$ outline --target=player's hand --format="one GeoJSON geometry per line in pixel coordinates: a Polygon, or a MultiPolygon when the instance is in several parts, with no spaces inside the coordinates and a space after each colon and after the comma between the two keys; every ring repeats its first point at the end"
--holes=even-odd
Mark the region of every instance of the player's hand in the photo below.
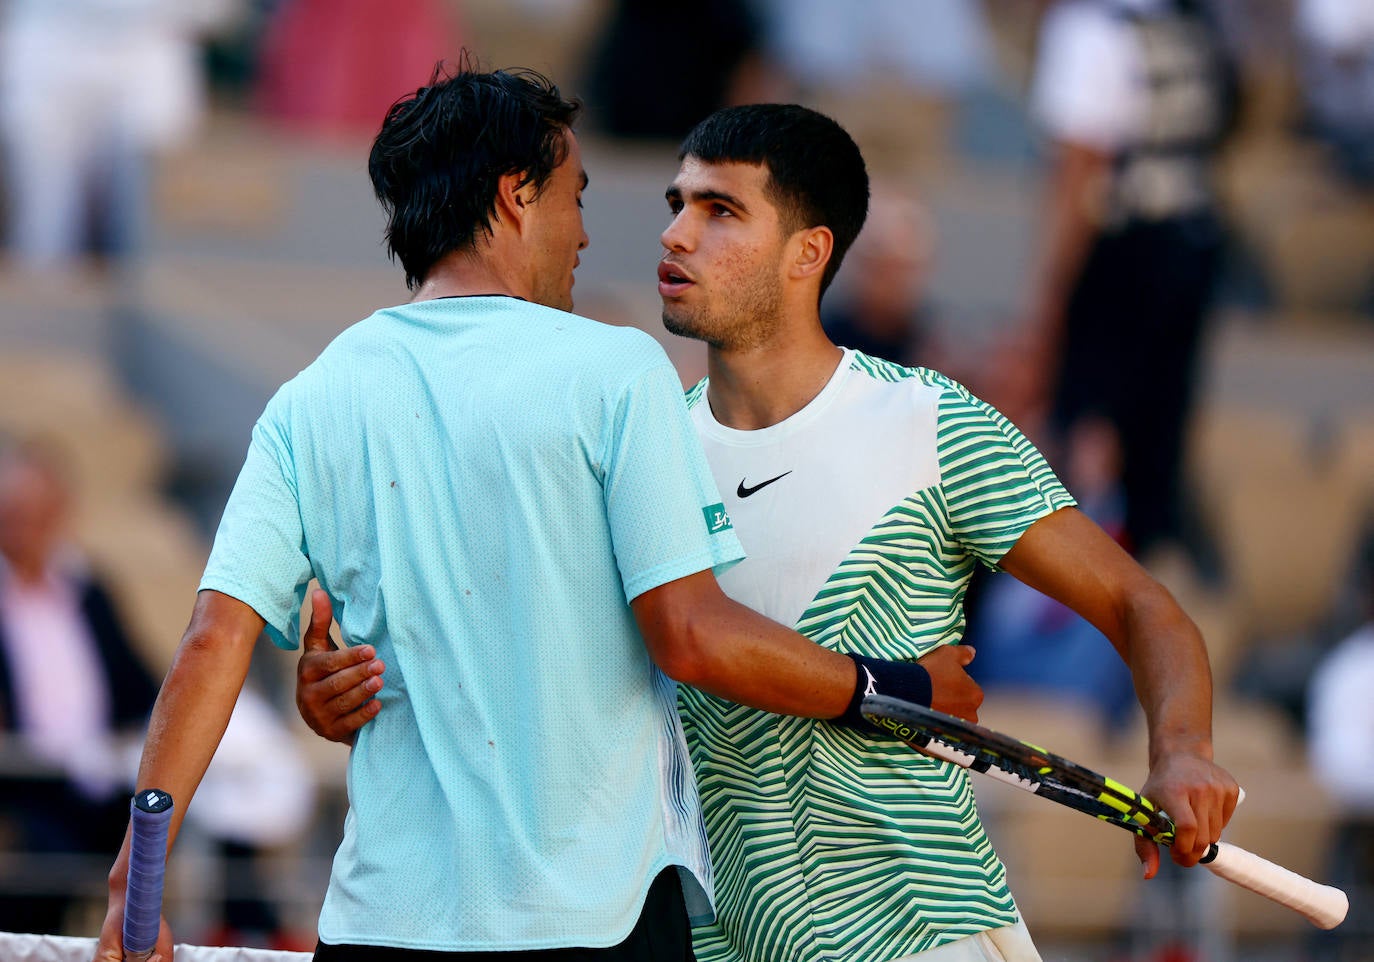
{"type": "Polygon", "coordinates": [[[932,687],[932,709],[976,723],[978,719],[978,712],[984,697],[982,689],[966,670],[966,666],[974,659],[975,651],[971,646],[956,644],[941,646],[918,660],[918,664],[925,668],[930,675],[932,687]]]}
{"type": "MultiPolygon", "coordinates": [[[[1195,865],[1219,839],[1237,804],[1239,788],[1234,778],[1225,770],[1206,757],[1188,752],[1175,752],[1164,756],[1152,768],[1142,792],[1162,807],[1175,823],[1175,840],[1171,848],[1172,859],[1181,866],[1188,867],[1195,865]]],[[[1159,865],[1158,845],[1137,837],[1136,851],[1144,867],[1144,878],[1153,878],[1159,865]]]]}
{"type": "MultiPolygon", "coordinates": [[[[123,853],[111,874],[109,900],[107,914],[102,925],[93,962],[124,962],[123,941],[123,928],[127,871],[126,863],[122,866],[127,853],[123,853]]],[[[173,937],[165,917],[161,917],[157,942],[147,962],[173,962],[173,937]]]]}
{"type": "Polygon", "coordinates": [[[383,686],[384,663],[375,657],[375,649],[369,644],[337,650],[329,635],[332,611],[328,595],[318,588],[312,595],[312,618],[303,639],[303,650],[297,666],[296,702],[300,714],[312,731],[329,740],[352,745],[355,732],[373,718],[380,711],[380,704],[374,697],[383,686]]]}

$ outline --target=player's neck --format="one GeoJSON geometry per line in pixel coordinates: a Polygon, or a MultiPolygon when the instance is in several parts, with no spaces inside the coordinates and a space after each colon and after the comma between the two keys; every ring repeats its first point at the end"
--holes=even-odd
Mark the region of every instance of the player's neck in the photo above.
{"type": "Polygon", "coordinates": [[[506,295],[529,299],[529,292],[521,281],[518,271],[503,269],[502,258],[454,252],[439,260],[427,273],[412,298],[412,302],[439,298],[484,295],[506,295]]]}
{"type": "Polygon", "coordinates": [[[791,338],[784,343],[768,343],[737,351],[728,351],[712,348],[708,352],[707,361],[710,380],[707,395],[713,416],[723,425],[739,430],[756,430],[776,424],[795,414],[816,398],[832,377],[843,355],[841,350],[826,338],[817,325],[814,333],[791,338]]]}

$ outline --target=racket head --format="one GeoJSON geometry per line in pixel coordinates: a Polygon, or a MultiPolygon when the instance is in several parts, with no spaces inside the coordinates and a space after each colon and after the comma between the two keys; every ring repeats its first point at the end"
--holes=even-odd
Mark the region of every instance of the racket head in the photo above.
{"type": "Polygon", "coordinates": [[[964,757],[957,763],[979,772],[999,771],[1022,788],[1135,833],[1160,844],[1171,844],[1174,837],[1174,823],[1153,801],[1117,781],[1038,746],[953,716],[889,696],[871,695],[864,698],[860,711],[873,725],[925,753],[931,740],[964,757]]]}

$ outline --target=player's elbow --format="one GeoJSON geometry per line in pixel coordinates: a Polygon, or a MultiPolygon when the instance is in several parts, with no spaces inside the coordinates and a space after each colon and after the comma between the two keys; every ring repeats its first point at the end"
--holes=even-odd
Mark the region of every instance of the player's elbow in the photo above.
{"type": "Polygon", "coordinates": [[[709,687],[714,675],[708,633],[699,620],[688,617],[676,623],[649,647],[651,658],[664,673],[677,682],[696,687],[709,687]]]}
{"type": "Polygon", "coordinates": [[[632,609],[651,658],[664,673],[678,682],[691,685],[700,685],[713,677],[713,667],[719,659],[713,654],[721,633],[713,627],[721,606],[730,604],[708,571],[655,588],[632,601],[632,609]]]}
{"type": "Polygon", "coordinates": [[[1123,594],[1118,603],[1118,616],[1127,629],[1136,632],[1156,632],[1166,628],[1175,629],[1181,624],[1189,621],[1186,614],[1168,589],[1158,580],[1143,573],[1123,594]]]}

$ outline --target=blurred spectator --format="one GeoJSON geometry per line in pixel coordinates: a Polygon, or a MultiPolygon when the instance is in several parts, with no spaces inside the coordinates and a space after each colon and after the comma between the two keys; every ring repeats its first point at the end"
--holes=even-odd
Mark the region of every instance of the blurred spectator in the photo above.
{"type": "Polygon", "coordinates": [[[1366,0],[1299,0],[1296,9],[1296,29],[1300,50],[1300,72],[1308,126],[1313,135],[1331,147],[1338,171],[1353,183],[1363,187],[1374,187],[1374,4],[1366,0]]]}
{"type": "MultiPolygon", "coordinates": [[[[970,614],[967,640],[979,654],[968,670],[990,694],[999,690],[1039,693],[1075,701],[1097,711],[1106,726],[1119,728],[1129,721],[1136,702],[1130,671],[1103,634],[1071,610],[1003,572],[990,575],[980,589],[975,611],[970,614]]],[[[1123,536],[1123,501],[1120,444],[1112,424],[1102,417],[1085,416],[1070,429],[1060,458],[1052,449],[1046,452],[1056,463],[1065,483],[1085,513],[1118,541],[1123,536]]]]}
{"type": "MultiPolygon", "coordinates": [[[[102,882],[110,855],[120,846],[127,822],[137,748],[157,691],[157,682],[144,666],[104,586],[66,539],[73,498],[58,454],[39,442],[27,441],[0,446],[0,733],[12,771],[0,770],[0,818],[14,834],[14,850],[31,856],[95,855],[90,876],[40,873],[39,885],[53,890],[29,895],[9,889],[0,900],[0,930],[60,935],[66,912],[102,882]]],[[[315,785],[308,765],[275,710],[250,687],[245,688],[187,819],[213,842],[224,868],[220,919],[206,942],[303,950],[314,946],[288,932],[265,891],[260,866],[264,852],[299,838],[313,810],[315,785]]]]}
{"type": "Polygon", "coordinates": [[[373,136],[393,102],[427,84],[438,62],[459,57],[465,32],[456,3],[428,0],[282,0],[266,27],[259,63],[258,109],[262,114],[296,131],[317,135],[373,136]]]}
{"type": "Polygon", "coordinates": [[[831,341],[902,365],[940,366],[930,354],[933,333],[927,289],[936,247],[935,225],[927,209],[912,197],[893,188],[874,185],[868,220],[855,242],[840,275],[838,288],[823,305],[822,320],[831,341]]]}
{"type": "Polygon", "coordinates": [[[62,266],[88,251],[116,256],[136,254],[145,240],[151,158],[189,135],[202,107],[197,34],[222,18],[236,0],[8,0],[0,10],[0,137],[4,140],[9,244],[22,263],[37,267],[62,266]]]}
{"type": "Polygon", "coordinates": [[[1103,413],[1117,429],[1122,445],[1128,547],[1141,556],[1160,546],[1182,543],[1182,463],[1186,430],[1193,404],[1200,346],[1225,239],[1212,178],[1212,164],[1235,115],[1235,72],[1202,0],[1061,0],[1049,8],[1042,25],[1031,99],[1033,112],[1053,143],[1048,196],[1037,245],[1042,261],[1026,309],[1043,391],[1051,396],[1054,425],[1061,431],[1090,411],[1103,413]]]}
{"type": "Polygon", "coordinates": [[[1338,805],[1341,813],[1330,850],[1326,876],[1330,883],[1345,890],[1350,898],[1350,913],[1341,927],[1318,938],[1318,958],[1348,962],[1371,959],[1370,948],[1374,943],[1374,702],[1369,695],[1374,688],[1374,537],[1367,537],[1356,563],[1357,577],[1364,597],[1366,622],[1325,654],[1308,683],[1307,747],[1314,774],[1338,805]]]}
{"type": "Polygon", "coordinates": [[[763,68],[759,59],[760,28],[750,0],[698,0],[688,11],[656,0],[615,0],[593,55],[588,79],[590,116],[605,133],[620,137],[681,139],[695,124],[723,105],[754,100],[753,89],[763,68]],[[664,59],[671,50],[672,69],[665,69],[664,59]]]}
{"type": "Polygon", "coordinates": [[[768,32],[767,48],[794,84],[804,92],[854,89],[886,75],[894,77],[910,89],[950,96],[986,80],[992,63],[987,32],[980,6],[973,0],[865,0],[861,3],[840,3],[833,0],[762,0],[768,32]]]}
{"type": "Polygon", "coordinates": [[[65,539],[72,494],[54,452],[31,441],[0,449],[0,734],[32,762],[32,777],[10,772],[1,794],[0,812],[14,833],[17,851],[45,856],[94,854],[90,878],[34,878],[61,891],[26,894],[9,890],[0,901],[0,930],[57,934],[79,883],[101,883],[110,853],[118,850],[127,822],[131,775],[119,746],[118,734],[140,732],[156,695],[156,684],[134,649],[105,587],[65,539]]]}

